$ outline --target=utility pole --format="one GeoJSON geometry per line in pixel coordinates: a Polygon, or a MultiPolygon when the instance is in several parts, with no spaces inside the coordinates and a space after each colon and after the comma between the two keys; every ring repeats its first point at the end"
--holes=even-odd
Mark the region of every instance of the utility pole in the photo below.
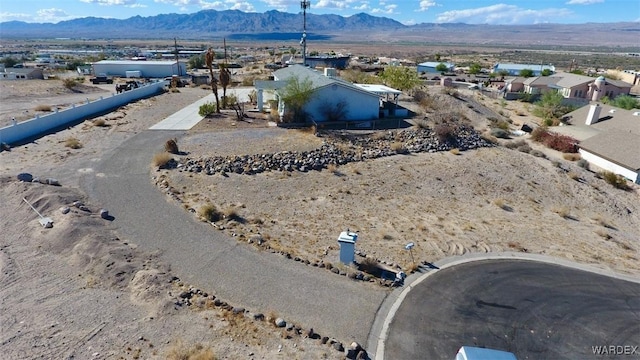
{"type": "Polygon", "coordinates": [[[303,11],[303,34],[300,43],[302,46],[303,66],[306,66],[306,13],[306,9],[310,7],[310,1],[308,0],[303,0],[299,3],[301,4],[301,8],[303,11]]]}
{"type": "Polygon", "coordinates": [[[177,75],[179,76],[183,75],[180,72],[180,68],[178,54],[177,42],[177,38],[175,36],[174,39],[174,51],[176,64],[178,73],[177,75]]]}

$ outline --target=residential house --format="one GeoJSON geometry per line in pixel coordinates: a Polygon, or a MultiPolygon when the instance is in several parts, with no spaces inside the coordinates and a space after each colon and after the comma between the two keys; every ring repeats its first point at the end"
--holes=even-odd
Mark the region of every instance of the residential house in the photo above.
{"type": "Polygon", "coordinates": [[[7,68],[2,72],[0,72],[0,80],[23,80],[40,79],[44,79],[43,69],[39,68],[28,68],[7,68]]]}
{"type": "Polygon", "coordinates": [[[604,96],[614,98],[620,95],[629,94],[632,85],[620,80],[613,80],[602,77],[595,78],[587,76],[569,73],[558,73],[550,76],[546,76],[525,78],[518,77],[505,80],[505,91],[510,93],[521,92],[529,94],[541,94],[548,91],[556,91],[562,95],[565,99],[582,100],[584,102],[600,100],[604,96]]]}
{"type": "Polygon", "coordinates": [[[552,73],[555,73],[555,67],[551,65],[535,64],[525,64],[503,63],[497,63],[493,68],[493,73],[507,72],[508,75],[515,76],[519,75],[522,70],[531,70],[534,76],[541,76],[544,69],[548,70],[552,73]]]}
{"type": "Polygon", "coordinates": [[[443,72],[447,73],[451,73],[453,72],[455,68],[455,64],[447,62],[424,62],[417,65],[417,70],[418,74],[425,73],[439,73],[443,72]],[[439,71],[435,69],[441,64],[442,64],[446,66],[446,70],[444,71],[439,71]]]}
{"type": "Polygon", "coordinates": [[[579,152],[582,158],[601,169],[613,172],[634,182],[640,184],[640,109],[626,110],[603,104],[595,103],[580,108],[566,115],[574,125],[562,127],[558,127],[557,132],[570,135],[579,140],[579,152]]]}
{"type": "MultiPolygon", "coordinates": [[[[303,111],[307,114],[309,120],[317,122],[324,122],[329,121],[328,112],[343,107],[342,121],[368,121],[380,118],[382,100],[381,96],[392,94],[400,91],[380,86],[373,88],[367,88],[372,85],[359,86],[338,78],[334,69],[328,68],[322,73],[308,67],[296,64],[278,70],[273,73],[274,81],[256,81],[258,110],[263,111],[263,91],[274,90],[278,104],[278,113],[282,119],[288,110],[278,94],[279,90],[284,88],[292,78],[296,78],[300,81],[310,81],[313,89],[312,99],[304,105],[303,111]]],[[[394,98],[397,99],[397,93],[394,98]]]]}

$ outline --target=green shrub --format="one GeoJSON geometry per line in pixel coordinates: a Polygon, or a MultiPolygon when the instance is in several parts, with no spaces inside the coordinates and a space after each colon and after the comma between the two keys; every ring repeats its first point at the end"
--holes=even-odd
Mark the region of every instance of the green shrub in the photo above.
{"type": "Polygon", "coordinates": [[[205,117],[209,116],[216,113],[217,108],[215,103],[211,102],[209,102],[202,104],[199,108],[199,115],[205,117]]]}

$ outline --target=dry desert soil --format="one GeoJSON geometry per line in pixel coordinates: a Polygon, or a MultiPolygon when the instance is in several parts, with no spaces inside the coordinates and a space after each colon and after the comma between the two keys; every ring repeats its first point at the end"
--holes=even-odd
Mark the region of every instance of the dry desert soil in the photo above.
{"type": "MultiPolygon", "coordinates": [[[[389,267],[412,271],[414,262],[404,247],[409,242],[416,243],[412,253],[416,263],[476,252],[518,251],[553,256],[632,276],[640,275],[640,192],[636,185],[626,192],[612,187],[591,171],[585,170],[558,154],[530,144],[546,153],[548,157],[538,157],[499,145],[475,150],[401,154],[351,163],[321,171],[215,175],[187,172],[183,168],[158,170],[150,164],[150,181],[167,194],[167,205],[193,210],[195,219],[201,206],[211,203],[228,215],[210,229],[234,235],[242,246],[254,246],[265,252],[275,251],[317,264],[338,264],[337,235],[346,228],[359,232],[358,250],[389,267]],[[247,238],[263,240],[249,245],[247,238]]],[[[0,222],[3,235],[0,245],[1,312],[0,352],[9,358],[175,358],[190,351],[213,354],[222,359],[251,358],[341,358],[343,354],[315,339],[254,320],[251,313],[238,315],[197,293],[190,306],[175,306],[174,298],[198,284],[184,284],[158,256],[136,246],[136,238],[124,238],[97,214],[101,204],[94,204],[80,189],[79,180],[87,168],[81,167],[188,104],[211,92],[200,88],[185,88],[132,103],[100,117],[107,126],[97,126],[94,119],[0,153],[0,222]],[[23,172],[59,180],[62,186],[18,182],[16,175],[23,172]],[[52,229],[43,229],[25,197],[44,215],[56,218],[52,229]],[[75,138],[83,146],[75,150],[64,145],[69,138],[75,138]],[[73,205],[79,200],[88,207],[84,210],[73,205]],[[64,216],[60,211],[64,206],[72,209],[64,216]]],[[[265,116],[254,114],[250,121],[238,121],[233,114],[204,120],[177,140],[183,155],[173,155],[178,160],[310,150],[317,148],[332,135],[270,127],[265,116]]],[[[13,112],[33,111],[34,103],[61,106],[78,100],[58,82],[33,82],[17,87],[14,83],[2,82],[2,120],[13,112]],[[31,99],[18,105],[6,105],[22,97],[31,99]]],[[[457,108],[481,133],[487,129],[486,116],[434,88],[429,90],[446,111],[457,108]]],[[[467,101],[483,102],[490,108],[496,104],[469,95],[467,101]]],[[[81,91],[93,94],[110,90],[85,87],[81,91]]],[[[356,269],[341,267],[346,274],[356,269]]],[[[256,309],[269,316],[268,309],[256,309]]]]}

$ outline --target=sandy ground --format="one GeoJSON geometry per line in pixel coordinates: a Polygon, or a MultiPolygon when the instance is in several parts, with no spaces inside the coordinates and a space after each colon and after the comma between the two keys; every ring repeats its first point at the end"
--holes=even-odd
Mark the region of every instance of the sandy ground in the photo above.
{"type": "MultiPolygon", "coordinates": [[[[248,223],[224,222],[226,231],[244,235],[260,233],[270,246],[310,261],[337,262],[337,235],[346,228],[359,231],[358,249],[383,262],[410,269],[413,261],[432,261],[469,252],[521,251],[560,257],[627,274],[640,275],[640,193],[637,186],[627,192],[612,188],[594,174],[560,158],[554,161],[499,147],[464,152],[402,155],[345,165],[331,171],[300,173],[269,172],[256,175],[210,176],[163,169],[153,181],[174,187],[184,203],[169,202],[187,209],[210,201],[221,209],[234,208],[248,223]],[[403,248],[408,241],[416,243],[411,255],[403,248]]],[[[90,121],[0,154],[1,193],[0,222],[4,235],[0,243],[1,311],[0,352],[14,358],[163,358],[178,347],[178,339],[189,348],[198,343],[210,348],[220,358],[338,358],[340,353],[319,342],[252,320],[252,314],[235,315],[196,295],[193,306],[175,306],[176,295],[193,285],[172,281],[171,267],[137,248],[135,239],[121,239],[98,213],[101,204],[87,204],[88,212],[73,206],[75,201],[88,201],[78,189],[78,177],[96,157],[209,92],[187,88],[130,104],[102,117],[107,126],[96,126],[90,121]],[[22,172],[59,179],[61,186],[17,182],[16,175],[22,172]],[[22,199],[28,199],[42,214],[56,218],[53,229],[41,229],[37,216],[22,199]],[[67,139],[76,138],[83,147],[74,150],[64,146],[67,139]],[[71,206],[71,211],[63,216],[60,207],[71,206]]],[[[204,120],[177,143],[191,157],[308,150],[317,147],[323,140],[307,132],[269,128],[265,120],[238,121],[232,117],[204,120]]],[[[452,102],[446,106],[461,109],[480,128],[484,118],[468,106],[452,102]]],[[[33,83],[11,93],[14,97],[37,93],[41,83],[33,83]]]]}

